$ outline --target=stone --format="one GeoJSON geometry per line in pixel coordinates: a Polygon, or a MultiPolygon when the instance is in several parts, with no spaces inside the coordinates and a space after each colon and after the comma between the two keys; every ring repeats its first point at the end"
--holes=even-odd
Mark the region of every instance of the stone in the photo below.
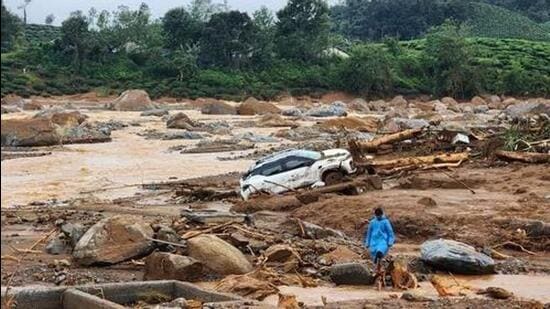
{"type": "Polygon", "coordinates": [[[55,124],[62,127],[73,127],[81,125],[89,117],[77,111],[66,111],[61,108],[53,108],[41,111],[35,114],[33,118],[44,118],[49,119],[55,124]]]}
{"type": "Polygon", "coordinates": [[[67,223],[62,224],[60,228],[64,235],[69,239],[70,239],[71,246],[76,246],[76,245],[80,239],[84,234],[86,230],[84,226],[78,223],[74,224],[69,222],[65,222],[67,223]]]}
{"type": "Polygon", "coordinates": [[[22,107],[25,102],[25,100],[21,97],[15,94],[9,94],[1,98],[1,105],[13,105],[17,106],[22,107]]]}
{"type": "Polygon", "coordinates": [[[376,100],[374,101],[370,101],[368,104],[368,108],[372,111],[381,112],[385,111],[389,109],[389,104],[387,103],[383,100],[376,100]]]}
{"type": "Polygon", "coordinates": [[[169,117],[166,123],[167,127],[167,128],[178,129],[185,129],[189,131],[193,131],[197,129],[198,125],[195,121],[191,120],[185,113],[181,112],[178,113],[173,115],[169,117]]]}
{"type": "Polygon", "coordinates": [[[163,140],[168,140],[183,139],[188,140],[203,139],[206,137],[202,134],[197,132],[190,131],[184,130],[186,131],[173,132],[169,132],[165,133],[162,137],[163,140]]]}
{"type": "Polygon", "coordinates": [[[498,287],[489,287],[482,291],[482,294],[485,294],[490,297],[496,299],[506,299],[513,298],[514,294],[511,292],[505,289],[498,287]]]}
{"type": "Polygon", "coordinates": [[[474,105],[487,105],[487,103],[484,99],[479,96],[476,96],[472,98],[470,102],[474,105]]]}
{"type": "Polygon", "coordinates": [[[385,125],[385,126],[389,125],[387,124],[393,122],[401,129],[399,130],[425,128],[430,126],[430,124],[427,120],[423,119],[417,119],[397,118],[391,118],[385,125]]]}
{"type": "Polygon", "coordinates": [[[502,101],[500,97],[495,95],[493,95],[488,98],[488,107],[491,109],[501,109],[502,107],[502,101]]]}
{"type": "Polygon", "coordinates": [[[441,99],[441,102],[446,105],[449,106],[458,105],[458,103],[454,98],[450,97],[445,97],[441,99]]]}
{"type": "Polygon", "coordinates": [[[143,90],[138,90],[134,89],[124,91],[121,95],[110,104],[110,109],[121,111],[141,111],[153,109],[155,108],[147,92],[143,90]]]}
{"type": "Polygon", "coordinates": [[[22,110],[27,111],[33,111],[40,110],[44,107],[38,102],[30,101],[23,101],[23,102],[20,107],[22,110]]]}
{"type": "Polygon", "coordinates": [[[284,263],[290,260],[294,260],[299,257],[297,253],[293,248],[288,245],[282,244],[273,245],[265,250],[264,255],[266,258],[266,262],[273,262],[284,263]]]}
{"type": "Polygon", "coordinates": [[[145,267],[144,280],[170,280],[191,281],[189,282],[197,281],[202,277],[205,270],[202,263],[191,257],[168,253],[162,252],[154,252],[145,259],[145,267]]]}
{"type": "Polygon", "coordinates": [[[93,225],[79,240],[73,251],[73,257],[80,265],[105,264],[114,264],[134,258],[138,258],[147,255],[154,249],[155,245],[151,240],[154,233],[150,225],[138,219],[124,216],[115,216],[101,220],[93,225]]]}
{"type": "Polygon", "coordinates": [[[363,99],[361,98],[357,98],[351,101],[352,102],[347,103],[347,108],[354,111],[363,112],[369,112],[370,110],[368,103],[363,99]]]}
{"type": "Polygon", "coordinates": [[[57,255],[65,253],[66,249],[66,244],[63,239],[59,237],[56,237],[51,240],[48,243],[45,248],[46,253],[53,255],[57,255]]]}
{"type": "Polygon", "coordinates": [[[364,265],[359,263],[346,263],[342,264],[338,264],[334,265],[330,268],[330,272],[329,277],[335,284],[340,285],[344,284],[347,285],[370,285],[374,283],[374,276],[371,270],[364,265]]]}
{"type": "Polygon", "coordinates": [[[295,107],[291,107],[291,108],[286,109],[282,111],[282,115],[287,116],[299,117],[302,116],[303,113],[302,112],[299,108],[295,107]]]}
{"type": "Polygon", "coordinates": [[[202,262],[205,266],[221,275],[238,274],[244,274],[250,272],[253,268],[251,264],[241,252],[235,247],[214,235],[207,235],[203,234],[189,239],[187,240],[188,248],[188,255],[193,258],[202,262]]]}
{"type": "Polygon", "coordinates": [[[434,110],[435,112],[439,113],[443,113],[447,111],[447,105],[438,100],[437,100],[433,102],[434,110]]]}
{"type": "Polygon", "coordinates": [[[307,116],[316,117],[331,117],[335,116],[337,117],[344,116],[348,115],[346,109],[347,107],[345,103],[338,101],[336,101],[329,105],[324,105],[317,107],[315,107],[307,111],[306,114],[307,116]]]}
{"type": "Polygon", "coordinates": [[[14,106],[3,106],[2,104],[1,109],[1,114],[16,113],[21,111],[18,107],[14,106]]]}
{"type": "Polygon", "coordinates": [[[161,225],[157,232],[156,233],[155,238],[164,241],[174,243],[180,243],[181,239],[181,238],[176,232],[176,231],[169,227],[165,225],[161,225]]]}
{"type": "Polygon", "coordinates": [[[203,114],[220,115],[233,115],[237,114],[237,109],[233,106],[227,103],[219,101],[214,100],[210,100],[205,103],[201,108],[201,113],[203,114]]]}
{"type": "Polygon", "coordinates": [[[406,291],[408,292],[404,292],[401,296],[401,299],[412,302],[430,302],[434,301],[434,299],[421,294],[419,291],[406,291]]]}
{"type": "Polygon", "coordinates": [[[267,102],[261,102],[254,98],[250,97],[238,106],[237,111],[238,115],[262,115],[271,113],[278,114],[282,111],[278,107],[271,103],[267,102]]]}
{"type": "Polygon", "coordinates": [[[417,202],[417,203],[426,207],[428,207],[432,208],[437,206],[437,204],[435,200],[434,200],[430,197],[421,197],[417,202]]]}
{"type": "Polygon", "coordinates": [[[539,103],[532,101],[534,102],[523,102],[508,106],[504,111],[507,115],[513,119],[520,119],[532,116],[538,114],[543,114],[550,115],[550,104],[539,103]]]}
{"type": "Polygon", "coordinates": [[[185,209],[181,211],[181,216],[192,222],[204,224],[217,224],[226,223],[232,221],[239,223],[243,223],[246,219],[246,215],[244,214],[225,211],[192,211],[185,209]]]}
{"type": "Polygon", "coordinates": [[[397,95],[399,96],[395,96],[389,103],[391,106],[396,107],[406,108],[408,104],[407,100],[401,95],[397,95]]]}
{"type": "Polygon", "coordinates": [[[424,242],[421,247],[421,260],[437,269],[458,274],[490,274],[495,272],[495,263],[492,258],[484,254],[477,252],[473,247],[463,243],[452,240],[442,239],[437,239],[424,242]]]}
{"type": "Polygon", "coordinates": [[[296,122],[286,119],[285,119],[278,114],[264,114],[257,122],[257,126],[262,127],[294,127],[298,126],[296,122]]]}
{"type": "Polygon", "coordinates": [[[1,119],[1,145],[4,146],[22,147],[37,146],[50,146],[60,144],[61,138],[54,123],[50,119],[42,118],[33,118],[29,119],[1,119]]]}
{"type": "Polygon", "coordinates": [[[278,139],[271,136],[270,136],[255,134],[251,132],[246,132],[235,136],[237,139],[244,140],[254,143],[274,143],[278,141],[278,139]]]}
{"type": "Polygon", "coordinates": [[[150,109],[152,110],[147,110],[142,112],[140,115],[141,116],[150,116],[161,117],[169,114],[169,111],[165,109],[150,109]]]}
{"type": "Polygon", "coordinates": [[[473,108],[474,113],[485,113],[489,111],[489,107],[486,105],[475,105],[473,108]]]}

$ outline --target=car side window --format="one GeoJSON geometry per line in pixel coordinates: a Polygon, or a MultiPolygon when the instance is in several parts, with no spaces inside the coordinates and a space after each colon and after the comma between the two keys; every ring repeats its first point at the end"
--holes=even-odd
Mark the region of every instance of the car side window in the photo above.
{"type": "Polygon", "coordinates": [[[287,171],[303,167],[310,166],[313,164],[314,160],[308,158],[293,156],[288,158],[284,161],[284,171],[287,171]]]}
{"type": "Polygon", "coordinates": [[[267,166],[259,173],[264,176],[269,176],[280,173],[284,170],[283,169],[279,162],[274,162],[277,163],[272,166],[267,166]]]}

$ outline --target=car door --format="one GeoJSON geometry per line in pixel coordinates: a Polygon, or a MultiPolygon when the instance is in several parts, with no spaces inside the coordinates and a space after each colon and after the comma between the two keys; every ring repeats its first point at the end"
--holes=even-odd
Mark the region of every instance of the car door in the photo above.
{"type": "Polygon", "coordinates": [[[288,178],[288,185],[294,189],[310,185],[312,184],[311,179],[311,168],[314,160],[305,157],[295,156],[291,156],[284,160],[283,166],[285,171],[284,173],[288,178]]]}

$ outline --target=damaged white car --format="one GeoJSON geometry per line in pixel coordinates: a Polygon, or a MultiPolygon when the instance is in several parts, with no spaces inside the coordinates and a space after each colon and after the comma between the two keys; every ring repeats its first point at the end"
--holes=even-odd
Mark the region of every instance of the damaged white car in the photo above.
{"type": "Polygon", "coordinates": [[[350,152],[344,149],[332,149],[321,151],[317,151],[292,149],[272,154],[255,162],[243,176],[240,181],[240,195],[246,200],[252,193],[266,192],[275,194],[309,186],[321,186],[333,184],[339,182],[345,175],[357,172],[356,171],[350,152]]]}

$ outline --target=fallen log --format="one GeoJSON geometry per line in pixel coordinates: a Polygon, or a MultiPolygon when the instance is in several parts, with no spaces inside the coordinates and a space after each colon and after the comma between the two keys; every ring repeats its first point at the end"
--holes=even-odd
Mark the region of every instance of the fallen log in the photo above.
{"type": "Polygon", "coordinates": [[[495,153],[497,157],[506,160],[515,161],[519,161],[527,163],[531,163],[535,164],[542,163],[550,163],[550,154],[546,153],[521,152],[506,151],[502,150],[497,150],[495,153]]]}
{"type": "Polygon", "coordinates": [[[388,160],[374,160],[368,163],[368,165],[378,168],[385,169],[391,169],[400,167],[405,166],[418,166],[418,167],[435,164],[448,163],[454,163],[464,161],[468,159],[468,152],[463,152],[461,153],[451,153],[435,155],[424,156],[414,157],[410,157],[388,160]]]}
{"type": "Polygon", "coordinates": [[[418,128],[416,129],[410,129],[406,130],[396,133],[383,136],[367,142],[356,140],[350,141],[349,144],[350,148],[357,150],[360,152],[376,152],[377,148],[382,145],[396,142],[404,140],[409,139],[421,133],[423,129],[418,128]]]}

